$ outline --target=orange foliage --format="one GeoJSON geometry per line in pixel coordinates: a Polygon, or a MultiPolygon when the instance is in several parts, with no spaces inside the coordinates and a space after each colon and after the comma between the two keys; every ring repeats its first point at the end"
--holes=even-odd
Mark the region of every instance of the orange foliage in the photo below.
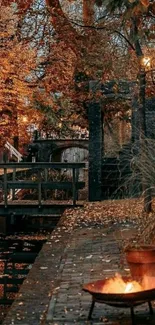
{"type": "Polygon", "coordinates": [[[12,0],[2,0],[2,5],[7,7],[8,6],[14,2],[17,3],[18,7],[18,10],[19,8],[20,12],[24,12],[24,11],[28,10],[33,2],[33,0],[23,0],[25,1],[21,0],[16,0],[18,1],[12,0]]]}
{"type": "Polygon", "coordinates": [[[66,43],[62,41],[60,41],[53,44],[48,59],[50,63],[51,64],[47,65],[46,72],[46,76],[43,80],[43,83],[47,93],[52,92],[50,91],[55,92],[56,90],[59,92],[64,91],[68,92],[68,86],[72,84],[73,83],[74,75],[74,63],[76,59],[76,57],[74,53],[71,49],[67,47],[66,43]]]}
{"type": "MultiPolygon", "coordinates": [[[[32,91],[29,87],[29,83],[26,79],[30,72],[36,65],[36,51],[29,48],[27,44],[25,44],[21,41],[19,42],[16,36],[16,32],[17,16],[15,16],[12,9],[4,6],[0,17],[1,29],[0,33],[1,39],[1,46],[0,69],[0,110],[1,124],[0,141],[3,145],[7,140],[11,141],[15,136],[24,135],[22,141],[28,141],[28,136],[26,132],[26,124],[24,123],[18,124],[21,120],[20,116],[25,115],[29,116],[29,110],[30,102],[32,98],[32,91]]],[[[31,121],[32,119],[32,110],[31,112],[31,121]]]]}
{"type": "MultiPolygon", "coordinates": [[[[89,80],[99,80],[103,82],[113,79],[124,79],[135,80],[138,72],[138,61],[133,47],[129,46],[130,42],[125,44],[125,39],[121,44],[121,37],[112,32],[121,30],[121,20],[114,19],[96,22],[96,16],[94,3],[101,7],[104,1],[100,0],[83,0],[82,15],[77,12],[77,19],[71,20],[65,7],[64,2],[67,4],[72,0],[65,0],[63,3],[58,0],[46,0],[45,2],[50,16],[51,24],[54,30],[54,36],[51,37],[47,57],[45,53],[45,74],[41,81],[39,81],[39,86],[43,91],[36,90],[37,97],[40,101],[56,110],[63,106],[62,102],[53,100],[52,94],[59,92],[64,95],[70,104],[65,110],[76,110],[84,116],[86,114],[83,109],[83,103],[88,100],[90,95],[88,90],[88,84],[89,80]],[[76,76],[83,76],[85,78],[75,82],[76,76]],[[86,28],[82,25],[92,25],[93,28],[86,28]],[[98,30],[95,27],[104,28],[98,30]]],[[[141,24],[141,15],[146,14],[150,9],[153,13],[154,5],[147,0],[136,1],[132,11],[129,11],[126,17],[126,28],[124,33],[128,38],[130,34],[130,29],[132,25],[130,19],[132,14],[135,14],[138,24],[138,28],[144,28],[141,24]]],[[[19,11],[26,12],[32,4],[34,0],[21,1],[23,0],[14,0],[18,5],[19,11]]],[[[47,36],[45,32],[44,40],[40,40],[40,45],[44,46],[47,36]]],[[[7,5],[13,1],[5,0],[3,4],[7,5]]],[[[75,18],[75,12],[73,17],[75,18]]]]}

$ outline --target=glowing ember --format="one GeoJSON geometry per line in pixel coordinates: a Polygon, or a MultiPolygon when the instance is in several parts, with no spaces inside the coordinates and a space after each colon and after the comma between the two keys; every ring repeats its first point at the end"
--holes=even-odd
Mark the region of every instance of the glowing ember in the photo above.
{"type": "Polygon", "coordinates": [[[142,287],[138,282],[134,281],[132,282],[130,282],[126,284],[126,287],[124,293],[128,293],[141,291],[144,289],[142,287]]]}
{"type": "Polygon", "coordinates": [[[102,289],[102,293],[118,293],[116,294],[123,293],[129,293],[136,292],[144,290],[144,288],[136,281],[125,282],[122,278],[121,275],[117,274],[114,278],[108,279],[105,283],[102,289]]]}
{"type": "Polygon", "coordinates": [[[127,283],[125,291],[125,293],[132,292],[133,288],[133,284],[131,283],[127,283]]]}

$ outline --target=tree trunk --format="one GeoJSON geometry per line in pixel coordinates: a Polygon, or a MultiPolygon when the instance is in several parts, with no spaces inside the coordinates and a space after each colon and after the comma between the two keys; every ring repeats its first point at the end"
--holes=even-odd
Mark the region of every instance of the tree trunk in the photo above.
{"type": "Polygon", "coordinates": [[[85,26],[89,26],[93,24],[94,22],[94,0],[83,0],[83,21],[85,26]]]}

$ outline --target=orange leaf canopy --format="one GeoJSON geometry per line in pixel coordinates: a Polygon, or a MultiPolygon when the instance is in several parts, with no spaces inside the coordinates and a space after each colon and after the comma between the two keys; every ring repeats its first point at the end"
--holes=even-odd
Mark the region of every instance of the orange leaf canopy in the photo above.
{"type": "Polygon", "coordinates": [[[18,7],[18,9],[22,11],[26,11],[31,5],[33,2],[33,0],[4,0],[2,1],[3,5],[4,6],[8,6],[12,4],[13,3],[17,3],[18,7]]]}
{"type": "Polygon", "coordinates": [[[140,0],[140,2],[141,2],[143,6],[148,7],[150,5],[150,1],[148,0],[140,0]]]}

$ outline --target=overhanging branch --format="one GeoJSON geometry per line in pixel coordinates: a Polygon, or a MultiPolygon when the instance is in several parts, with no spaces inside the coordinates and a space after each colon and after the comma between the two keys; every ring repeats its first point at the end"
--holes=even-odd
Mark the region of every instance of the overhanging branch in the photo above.
{"type": "MultiPolygon", "coordinates": [[[[105,27],[99,27],[91,25],[85,25],[77,23],[71,20],[71,23],[77,26],[82,28],[86,28],[98,30],[109,30],[105,27]]],[[[132,49],[133,50],[135,51],[136,50],[135,48],[128,38],[121,33],[120,31],[116,30],[115,30],[110,34],[115,33],[116,33],[124,39],[132,49]]]]}

